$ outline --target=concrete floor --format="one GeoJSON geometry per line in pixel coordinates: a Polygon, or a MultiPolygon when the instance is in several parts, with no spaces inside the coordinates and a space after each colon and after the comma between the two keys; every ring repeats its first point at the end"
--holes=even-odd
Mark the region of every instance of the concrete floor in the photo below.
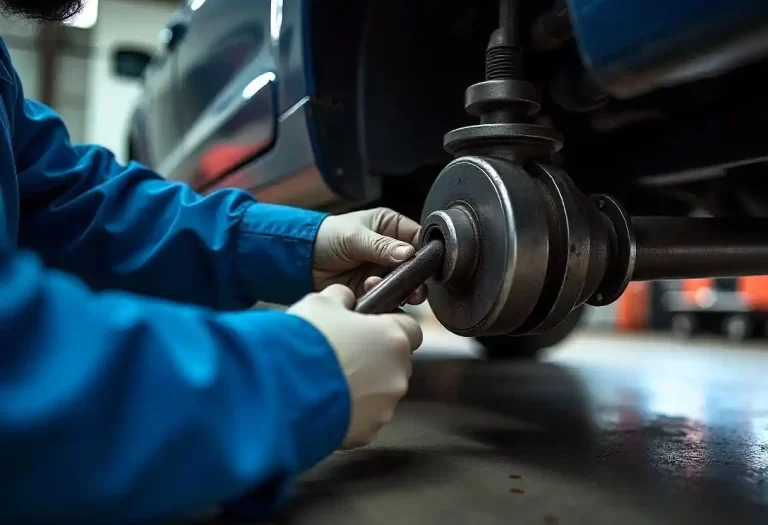
{"type": "Polygon", "coordinates": [[[271,523],[287,524],[442,525],[530,524],[545,525],[588,524],[632,525],[637,524],[768,524],[768,347],[732,347],[722,342],[678,343],[663,338],[580,335],[554,351],[543,362],[523,364],[488,363],[471,358],[475,347],[431,330],[416,362],[409,399],[400,406],[394,422],[383,430],[377,443],[364,449],[334,455],[304,477],[289,508],[271,523]]]}

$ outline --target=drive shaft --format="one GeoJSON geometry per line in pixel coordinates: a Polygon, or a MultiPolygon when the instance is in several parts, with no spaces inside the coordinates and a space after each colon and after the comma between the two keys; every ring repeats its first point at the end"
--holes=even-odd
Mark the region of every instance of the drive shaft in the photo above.
{"type": "Polygon", "coordinates": [[[635,234],[637,249],[635,267],[632,277],[633,282],[661,279],[678,279],[712,277],[733,277],[768,274],[768,218],[703,218],[633,217],[631,221],[635,234]]]}

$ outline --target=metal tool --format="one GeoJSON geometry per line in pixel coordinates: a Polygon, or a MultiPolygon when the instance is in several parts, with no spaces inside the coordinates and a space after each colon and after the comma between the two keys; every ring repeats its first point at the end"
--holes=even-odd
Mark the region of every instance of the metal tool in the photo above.
{"type": "Polygon", "coordinates": [[[409,296],[420,286],[431,277],[436,274],[442,265],[445,252],[444,244],[438,240],[433,240],[425,245],[410,259],[399,266],[382,280],[378,285],[358,299],[355,308],[356,313],[376,314],[393,312],[406,301],[409,296]]]}

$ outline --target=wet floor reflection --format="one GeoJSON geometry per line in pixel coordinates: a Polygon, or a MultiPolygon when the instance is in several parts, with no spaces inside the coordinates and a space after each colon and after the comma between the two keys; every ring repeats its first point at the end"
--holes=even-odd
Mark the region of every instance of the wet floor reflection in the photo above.
{"type": "Polygon", "coordinates": [[[277,520],[281,523],[441,523],[484,523],[739,524],[768,524],[768,351],[713,348],[704,350],[668,342],[638,341],[630,343],[602,339],[585,348],[566,348],[549,363],[508,364],[458,359],[417,361],[409,397],[375,446],[334,456],[309,474],[300,486],[292,506],[277,520]]]}

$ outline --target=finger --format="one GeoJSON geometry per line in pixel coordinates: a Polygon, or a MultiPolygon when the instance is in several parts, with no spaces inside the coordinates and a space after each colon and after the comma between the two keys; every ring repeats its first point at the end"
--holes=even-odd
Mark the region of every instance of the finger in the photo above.
{"type": "Polygon", "coordinates": [[[421,227],[417,222],[393,210],[386,208],[376,209],[377,219],[374,225],[375,231],[380,234],[397,240],[406,242],[414,246],[417,245],[421,227]]]}
{"type": "Polygon", "coordinates": [[[387,267],[395,267],[413,256],[416,250],[411,244],[383,235],[381,235],[371,230],[364,230],[349,239],[349,251],[353,259],[362,262],[368,262],[387,267]]]}
{"type": "Polygon", "coordinates": [[[409,296],[408,300],[408,304],[414,305],[418,305],[423,303],[427,298],[427,289],[426,285],[421,285],[414,293],[409,296]]]}
{"type": "Polygon", "coordinates": [[[406,336],[409,342],[410,350],[412,352],[419,348],[423,341],[423,333],[420,324],[412,317],[406,314],[384,314],[381,317],[388,321],[396,323],[398,326],[406,336]]]}
{"type": "Polygon", "coordinates": [[[333,284],[320,292],[320,295],[329,298],[334,302],[342,304],[345,308],[350,309],[355,305],[355,293],[349,288],[340,284],[333,284]]]}
{"type": "Polygon", "coordinates": [[[382,278],[377,276],[370,276],[365,280],[363,284],[363,288],[364,292],[368,292],[382,281],[382,278]]]}

